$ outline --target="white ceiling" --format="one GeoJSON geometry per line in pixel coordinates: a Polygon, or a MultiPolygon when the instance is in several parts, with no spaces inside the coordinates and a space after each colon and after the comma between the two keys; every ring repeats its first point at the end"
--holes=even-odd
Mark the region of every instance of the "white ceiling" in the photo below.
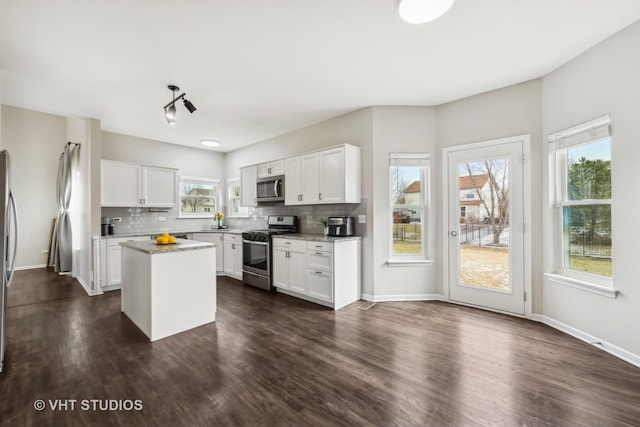
{"type": "Polygon", "coordinates": [[[228,151],[367,106],[376,105],[435,105],[542,76],[614,33],[640,18],[640,0],[458,0],[446,15],[433,22],[416,26],[402,22],[397,13],[397,0],[134,0],[89,1],[85,0],[0,0],[0,68],[2,72],[1,103],[51,113],[100,119],[103,130],[198,147],[201,139],[218,139],[224,144],[217,151],[228,151]],[[167,126],[162,108],[172,98],[166,84],[177,84],[199,110],[191,114],[179,103],[175,127],[167,126]]]}

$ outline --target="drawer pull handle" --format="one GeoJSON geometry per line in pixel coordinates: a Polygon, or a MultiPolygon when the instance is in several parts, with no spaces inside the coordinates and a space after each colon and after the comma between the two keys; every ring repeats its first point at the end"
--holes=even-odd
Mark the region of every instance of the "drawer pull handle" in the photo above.
{"type": "Polygon", "coordinates": [[[315,271],[315,274],[320,275],[322,275],[322,272],[318,271],[315,271]]]}
{"type": "Polygon", "coordinates": [[[314,253],[317,255],[323,255],[323,253],[319,252],[314,253]]]}

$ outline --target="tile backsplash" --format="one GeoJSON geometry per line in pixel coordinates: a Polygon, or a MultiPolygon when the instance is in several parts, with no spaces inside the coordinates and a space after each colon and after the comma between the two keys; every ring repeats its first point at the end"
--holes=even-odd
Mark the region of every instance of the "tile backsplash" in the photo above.
{"type": "MultiPolygon", "coordinates": [[[[226,217],[223,222],[228,228],[239,229],[258,229],[267,227],[267,219],[269,215],[298,215],[299,231],[304,233],[323,234],[323,227],[319,220],[331,216],[356,216],[356,222],[355,235],[365,236],[366,225],[357,223],[357,215],[365,215],[367,202],[364,198],[360,204],[341,204],[321,205],[287,206],[280,204],[256,207],[248,218],[226,217]]],[[[185,218],[178,218],[178,208],[163,210],[137,207],[133,208],[102,208],[100,216],[112,219],[119,216],[123,220],[114,225],[115,234],[169,232],[184,232],[208,229],[217,224],[212,218],[201,218],[197,219],[185,218]],[[160,221],[159,217],[164,217],[166,221],[160,221]]]]}

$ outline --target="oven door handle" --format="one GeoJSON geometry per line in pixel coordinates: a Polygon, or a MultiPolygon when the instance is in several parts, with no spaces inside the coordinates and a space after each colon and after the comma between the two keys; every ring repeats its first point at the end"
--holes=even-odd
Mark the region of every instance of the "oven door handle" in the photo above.
{"type": "Polygon", "coordinates": [[[267,246],[268,244],[268,242],[262,242],[254,241],[243,239],[243,243],[252,244],[263,246],[267,246]]]}

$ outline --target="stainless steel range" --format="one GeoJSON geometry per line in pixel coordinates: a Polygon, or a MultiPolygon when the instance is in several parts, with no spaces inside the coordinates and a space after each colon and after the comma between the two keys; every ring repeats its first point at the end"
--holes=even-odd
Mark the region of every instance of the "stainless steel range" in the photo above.
{"type": "Polygon", "coordinates": [[[264,229],[252,230],[242,233],[243,243],[243,282],[248,285],[254,286],[266,290],[272,290],[272,258],[271,237],[278,234],[293,233],[297,232],[297,217],[292,215],[283,215],[277,216],[268,216],[268,228],[264,229]]]}

